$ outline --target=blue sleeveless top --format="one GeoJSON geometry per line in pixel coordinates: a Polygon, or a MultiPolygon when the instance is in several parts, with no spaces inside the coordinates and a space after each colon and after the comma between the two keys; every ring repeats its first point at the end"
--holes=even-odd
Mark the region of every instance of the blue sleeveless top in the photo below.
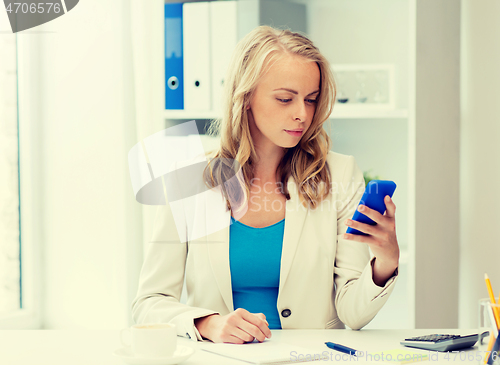
{"type": "Polygon", "coordinates": [[[277,301],[279,286],[282,247],[284,232],[285,219],[270,226],[259,228],[251,227],[235,220],[231,215],[229,256],[234,309],[243,308],[252,313],[264,313],[271,329],[282,329],[277,308],[277,301]]]}

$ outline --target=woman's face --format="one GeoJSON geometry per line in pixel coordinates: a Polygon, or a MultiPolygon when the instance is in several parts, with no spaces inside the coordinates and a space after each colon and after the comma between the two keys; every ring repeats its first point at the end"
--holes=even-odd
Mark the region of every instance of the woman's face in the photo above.
{"type": "Polygon", "coordinates": [[[250,101],[250,107],[248,114],[251,134],[257,149],[270,153],[283,148],[290,148],[296,146],[311,124],[315,111],[319,92],[320,78],[319,66],[314,62],[307,60],[299,56],[288,56],[275,62],[264,75],[257,87],[250,101]],[[302,133],[290,133],[286,131],[302,130],[302,133]]]}

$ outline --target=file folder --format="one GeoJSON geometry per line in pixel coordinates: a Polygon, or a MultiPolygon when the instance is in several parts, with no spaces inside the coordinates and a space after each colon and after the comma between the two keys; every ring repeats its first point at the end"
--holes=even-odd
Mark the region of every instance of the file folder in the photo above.
{"type": "Polygon", "coordinates": [[[165,6],[165,93],[165,109],[184,109],[184,72],[183,49],[183,30],[182,25],[183,21],[183,8],[182,3],[166,3],[165,6]]]}
{"type": "Polygon", "coordinates": [[[184,93],[184,109],[191,111],[209,111],[212,109],[211,100],[211,72],[210,49],[209,4],[208,2],[183,3],[183,27],[184,93]]]}
{"type": "Polygon", "coordinates": [[[224,80],[229,64],[230,59],[238,40],[237,17],[237,1],[233,1],[214,2],[210,2],[210,24],[212,76],[212,108],[219,116],[222,111],[222,99],[224,84],[224,80]]]}

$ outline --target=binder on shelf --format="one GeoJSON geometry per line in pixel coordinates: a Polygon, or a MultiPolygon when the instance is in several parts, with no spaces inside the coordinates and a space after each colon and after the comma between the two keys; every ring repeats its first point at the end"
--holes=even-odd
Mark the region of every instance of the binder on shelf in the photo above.
{"type": "Polygon", "coordinates": [[[165,49],[165,109],[184,109],[184,78],[183,43],[183,8],[182,3],[167,3],[164,5],[165,13],[165,41],[164,45],[165,49]]]}
{"type": "Polygon", "coordinates": [[[210,35],[209,2],[183,3],[183,21],[182,23],[183,35],[184,84],[184,109],[189,111],[198,110],[210,111],[212,106],[211,99],[211,78],[210,73],[211,68],[210,53],[210,35]]]}
{"type": "Polygon", "coordinates": [[[287,3],[287,11],[283,12],[281,0],[230,0],[228,1],[209,1],[165,4],[165,88],[166,92],[165,119],[190,119],[199,115],[208,119],[222,115],[222,107],[224,86],[223,81],[226,75],[232,53],[238,41],[256,27],[263,24],[289,28],[294,31],[306,32],[305,4],[287,3]]]}
{"type": "Polygon", "coordinates": [[[224,80],[229,64],[230,58],[236,45],[238,40],[237,17],[237,1],[218,1],[210,2],[210,25],[212,76],[212,109],[216,114],[221,114],[222,110],[222,97],[224,85],[224,80]]]}

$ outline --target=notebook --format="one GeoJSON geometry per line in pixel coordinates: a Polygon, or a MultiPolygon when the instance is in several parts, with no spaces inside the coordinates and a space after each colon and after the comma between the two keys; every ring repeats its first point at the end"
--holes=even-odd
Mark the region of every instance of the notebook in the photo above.
{"type": "Polygon", "coordinates": [[[286,364],[302,362],[317,361],[325,360],[325,354],[310,349],[284,343],[269,340],[261,343],[256,342],[241,344],[217,343],[206,343],[200,344],[202,350],[223,356],[255,364],[286,364]]]}

